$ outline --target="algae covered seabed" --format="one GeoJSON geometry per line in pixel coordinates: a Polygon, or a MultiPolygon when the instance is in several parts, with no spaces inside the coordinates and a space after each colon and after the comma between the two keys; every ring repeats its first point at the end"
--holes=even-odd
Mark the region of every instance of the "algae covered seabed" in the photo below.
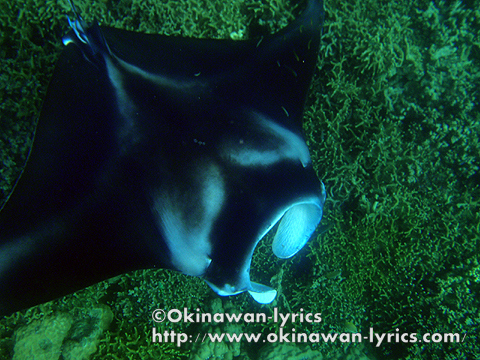
{"type": "MultiPolygon", "coordinates": [[[[269,306],[259,306],[246,294],[220,299],[201,280],[162,270],[139,271],[103,282],[72,295],[0,320],[0,359],[19,358],[36,348],[38,359],[72,358],[111,359],[232,359],[268,359],[278,357],[313,359],[365,358],[374,359],[475,359],[480,353],[479,343],[480,269],[479,261],[480,211],[479,137],[480,131],[480,1],[414,1],[347,0],[326,2],[326,18],[318,66],[306,105],[305,130],[316,171],[325,184],[328,193],[322,225],[306,247],[291,260],[276,260],[270,250],[271,236],[259,243],[252,266],[252,280],[270,284],[280,291],[276,301],[269,306]],[[410,343],[356,344],[347,342],[271,345],[246,343],[190,343],[179,348],[172,344],[151,343],[152,327],[195,335],[210,332],[279,333],[279,323],[155,324],[150,315],[155,308],[187,308],[191,311],[271,313],[274,305],[281,313],[308,312],[323,314],[321,323],[294,323],[284,329],[298,333],[349,332],[404,333],[461,333],[461,343],[410,343]]],[[[0,201],[4,202],[22,169],[48,82],[62,46],[60,38],[67,30],[67,1],[18,0],[0,2],[0,159],[0,201]]],[[[86,1],[75,2],[88,22],[98,18],[103,24],[137,31],[211,38],[248,38],[283,28],[303,7],[287,1],[157,0],[86,1]]]]}

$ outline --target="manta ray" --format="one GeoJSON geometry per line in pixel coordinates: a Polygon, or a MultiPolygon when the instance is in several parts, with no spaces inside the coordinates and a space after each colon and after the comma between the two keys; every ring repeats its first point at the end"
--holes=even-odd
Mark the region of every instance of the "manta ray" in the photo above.
{"type": "Polygon", "coordinates": [[[289,25],[275,34],[248,40],[216,40],[146,34],[85,23],[73,5],[74,18],[69,19],[71,30],[63,39],[65,46],[54,71],[38,121],[33,144],[24,169],[0,214],[0,314],[5,315],[60,297],[98,282],[136,269],[166,268],[202,278],[218,295],[227,296],[248,291],[259,303],[270,303],[277,296],[274,289],[250,280],[250,266],[255,246],[275,224],[279,223],[272,246],[274,254],[281,258],[290,258],[305,245],[322,218],[326,190],[314,171],[302,127],[304,104],[316,64],[324,15],[322,0],[309,0],[304,11],[289,25]]]}

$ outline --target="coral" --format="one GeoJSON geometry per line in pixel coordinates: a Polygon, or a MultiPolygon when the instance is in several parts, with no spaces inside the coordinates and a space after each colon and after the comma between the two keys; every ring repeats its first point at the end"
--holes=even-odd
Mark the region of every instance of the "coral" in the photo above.
{"type": "MultiPolygon", "coordinates": [[[[192,354],[189,360],[218,359],[232,360],[234,358],[239,358],[241,351],[240,342],[229,342],[225,341],[221,342],[214,342],[206,340],[205,342],[195,343],[192,349],[192,354]]],[[[224,322],[226,323],[212,325],[207,323],[200,330],[201,333],[214,333],[218,334],[222,333],[235,334],[240,334],[243,330],[241,324],[230,322],[224,322]]],[[[235,312],[230,308],[224,309],[221,300],[217,298],[210,303],[210,308],[206,310],[211,314],[222,313],[220,314],[235,312]]]]}
{"type": "Polygon", "coordinates": [[[319,351],[315,351],[308,347],[304,347],[290,344],[269,344],[263,348],[260,352],[260,358],[264,360],[288,359],[297,360],[321,360],[325,359],[319,351]]]}
{"type": "Polygon", "coordinates": [[[13,360],[54,360],[59,359],[61,352],[61,346],[72,324],[73,320],[71,315],[64,313],[60,313],[53,316],[49,316],[42,320],[35,320],[25,327],[19,328],[15,333],[16,342],[15,343],[13,360]]]}
{"type": "Polygon", "coordinates": [[[363,353],[363,346],[356,347],[352,346],[346,350],[344,354],[338,354],[331,356],[326,356],[317,350],[313,350],[308,346],[293,344],[273,343],[275,344],[269,344],[265,346],[260,350],[259,359],[266,360],[286,359],[299,360],[369,360],[370,358],[363,353]]]}
{"type": "Polygon", "coordinates": [[[64,360],[88,360],[97,350],[101,338],[103,334],[109,327],[113,319],[113,314],[109,307],[105,305],[100,305],[89,311],[84,317],[77,319],[76,320],[63,343],[62,350],[62,355],[64,360]]]}
{"type": "Polygon", "coordinates": [[[88,360],[96,350],[102,334],[109,326],[113,318],[113,314],[107,306],[103,305],[94,308],[83,313],[79,312],[74,316],[68,313],[60,312],[33,321],[29,324],[20,328],[15,331],[15,340],[13,360],[55,360],[61,358],[65,360],[88,360]]]}
{"type": "MultiPolygon", "coordinates": [[[[439,281],[454,274],[465,287],[470,276],[467,264],[478,258],[479,240],[479,195],[479,114],[475,102],[480,69],[474,59],[478,52],[478,4],[468,9],[459,2],[415,2],[389,3],[349,1],[341,4],[327,4],[327,15],[333,20],[326,25],[320,74],[313,87],[320,90],[310,98],[306,127],[315,163],[333,162],[336,166],[318,166],[319,176],[324,178],[328,194],[324,221],[333,225],[329,232],[309,244],[313,276],[305,278],[304,285],[294,284],[291,290],[298,304],[317,302],[317,309],[329,309],[324,319],[338,331],[347,319],[362,331],[372,327],[379,332],[390,332],[396,329],[420,333],[439,331],[453,331],[446,318],[439,315],[444,311],[443,293],[449,285],[439,281]],[[340,270],[340,278],[328,279],[327,274],[340,270]]],[[[395,344],[372,350],[380,357],[399,358],[414,358],[420,353],[431,358],[460,357],[478,353],[478,347],[471,342],[455,346],[395,344]]],[[[470,289],[464,287],[457,308],[450,308],[451,315],[460,318],[465,314],[459,307],[468,306],[471,322],[476,323],[474,314],[478,306],[470,289]]],[[[466,325],[456,330],[469,331],[466,325]]]]}

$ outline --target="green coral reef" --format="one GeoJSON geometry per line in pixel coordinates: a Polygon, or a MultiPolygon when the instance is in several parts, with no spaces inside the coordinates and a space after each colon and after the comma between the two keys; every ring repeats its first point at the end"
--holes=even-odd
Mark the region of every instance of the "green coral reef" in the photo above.
{"type": "MultiPolygon", "coordinates": [[[[299,254],[288,260],[276,260],[270,249],[271,235],[259,243],[252,265],[251,279],[270,284],[280,292],[272,305],[258,305],[246,294],[220,299],[199,279],[164,270],[145,270],[119,276],[58,300],[0,319],[0,359],[13,359],[43,359],[68,358],[67,351],[80,345],[95,350],[75,358],[111,360],[129,359],[476,359],[480,353],[480,260],[480,159],[480,0],[458,1],[405,0],[396,2],[373,0],[326,1],[325,25],[318,66],[307,101],[304,126],[314,165],[328,192],[323,221],[317,234],[299,254]],[[276,306],[281,313],[322,313],[321,323],[294,323],[296,333],[342,332],[368,335],[371,327],[375,333],[460,333],[461,343],[409,343],[346,343],[274,344],[193,342],[180,347],[170,343],[152,343],[152,330],[183,332],[193,336],[205,333],[279,333],[279,323],[154,323],[150,315],[154,309],[185,308],[192,312],[271,313],[276,306]]],[[[22,169],[31,144],[36,121],[56,59],[62,47],[60,39],[67,30],[66,13],[70,12],[67,1],[18,0],[0,2],[0,161],[0,205],[5,201],[22,169]]],[[[131,30],[198,37],[242,39],[277,30],[288,24],[305,5],[284,0],[248,1],[200,0],[85,0],[76,2],[86,20],[131,30]]]]}

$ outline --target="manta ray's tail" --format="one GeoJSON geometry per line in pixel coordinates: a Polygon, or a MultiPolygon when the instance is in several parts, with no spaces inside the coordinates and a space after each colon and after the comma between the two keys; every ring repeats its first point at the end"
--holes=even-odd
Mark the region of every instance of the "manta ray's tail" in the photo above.
{"type": "Polygon", "coordinates": [[[89,26],[83,19],[78,12],[75,6],[71,0],[69,0],[74,16],[73,20],[68,17],[68,22],[73,31],[64,36],[62,40],[65,46],[71,43],[73,43],[80,48],[86,60],[97,66],[104,63],[105,55],[111,53],[98,23],[96,22],[89,26]]]}

